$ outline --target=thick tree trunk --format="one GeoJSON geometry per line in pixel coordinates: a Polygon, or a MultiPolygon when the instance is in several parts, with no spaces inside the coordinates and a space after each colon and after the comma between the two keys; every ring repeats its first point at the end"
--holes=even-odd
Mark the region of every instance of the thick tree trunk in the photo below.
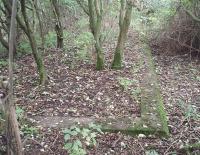
{"type": "Polygon", "coordinates": [[[51,0],[53,8],[53,12],[56,20],[55,30],[57,35],[57,48],[62,48],[64,47],[63,38],[64,40],[63,33],[63,28],[61,22],[59,8],[58,4],[58,0],[51,0]]]}
{"type": "Polygon", "coordinates": [[[14,101],[13,96],[13,54],[15,42],[16,32],[16,25],[15,21],[17,12],[17,0],[13,0],[12,14],[11,19],[10,33],[9,38],[9,84],[8,99],[5,104],[5,108],[6,116],[5,114],[6,122],[6,127],[7,145],[7,154],[10,155],[22,155],[23,153],[21,140],[20,135],[20,131],[19,131],[17,119],[13,101],[14,101]]]}
{"type": "Polygon", "coordinates": [[[120,16],[119,23],[120,31],[119,33],[117,46],[115,50],[114,58],[112,64],[112,68],[115,69],[121,69],[123,65],[122,65],[124,45],[126,40],[127,34],[130,24],[131,21],[132,7],[131,3],[124,1],[126,0],[121,0],[121,5],[120,16]]]}

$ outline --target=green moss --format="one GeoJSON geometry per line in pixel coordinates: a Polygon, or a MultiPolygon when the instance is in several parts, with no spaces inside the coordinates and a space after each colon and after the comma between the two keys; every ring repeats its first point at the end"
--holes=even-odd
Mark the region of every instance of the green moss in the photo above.
{"type": "Polygon", "coordinates": [[[104,67],[104,62],[103,55],[101,54],[97,54],[97,58],[96,69],[98,70],[102,70],[104,67]]]}
{"type": "Polygon", "coordinates": [[[101,124],[102,128],[102,131],[107,132],[112,132],[116,133],[119,132],[130,135],[135,136],[139,134],[143,134],[147,136],[150,135],[155,135],[159,137],[167,137],[167,136],[166,132],[159,128],[150,126],[144,126],[144,124],[147,124],[145,120],[145,122],[140,118],[134,119],[136,120],[125,118],[119,118],[115,119],[108,119],[104,121],[98,122],[95,123],[101,124]]]}
{"type": "Polygon", "coordinates": [[[131,127],[127,129],[110,128],[109,128],[105,126],[101,129],[101,130],[105,132],[111,132],[115,133],[120,132],[128,135],[135,136],[140,135],[138,134],[143,134],[147,136],[150,135],[154,135],[160,137],[167,137],[166,132],[162,130],[160,130],[153,128],[136,127],[131,127]]]}
{"type": "Polygon", "coordinates": [[[181,150],[190,151],[197,149],[200,149],[200,142],[196,143],[193,144],[189,145],[188,145],[182,148],[181,150]]]}
{"type": "Polygon", "coordinates": [[[111,68],[114,69],[121,69],[122,67],[122,60],[121,51],[119,48],[118,51],[115,52],[114,59],[112,63],[112,64],[111,68]]]}
{"type": "Polygon", "coordinates": [[[143,50],[145,55],[146,55],[148,62],[149,71],[151,72],[153,80],[154,80],[153,83],[155,85],[151,85],[154,86],[153,92],[154,90],[155,92],[156,109],[158,116],[156,116],[160,118],[161,126],[162,124],[162,129],[165,133],[166,131],[166,135],[169,135],[169,131],[167,121],[166,113],[164,109],[163,99],[162,98],[160,90],[158,84],[155,71],[155,67],[153,61],[152,54],[151,56],[151,51],[150,47],[146,44],[145,44],[141,47],[145,50],[143,50]]]}

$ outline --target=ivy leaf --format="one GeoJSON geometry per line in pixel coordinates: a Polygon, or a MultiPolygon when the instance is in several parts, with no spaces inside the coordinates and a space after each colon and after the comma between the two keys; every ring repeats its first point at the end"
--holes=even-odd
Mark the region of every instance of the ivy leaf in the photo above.
{"type": "Polygon", "coordinates": [[[159,153],[154,150],[147,150],[146,152],[145,150],[145,155],[159,155],[159,153]]]}
{"type": "Polygon", "coordinates": [[[72,145],[72,143],[66,143],[64,146],[64,148],[68,150],[71,149],[72,145]]]}
{"type": "Polygon", "coordinates": [[[65,142],[66,141],[70,139],[70,135],[69,134],[65,134],[64,137],[65,142]]]}

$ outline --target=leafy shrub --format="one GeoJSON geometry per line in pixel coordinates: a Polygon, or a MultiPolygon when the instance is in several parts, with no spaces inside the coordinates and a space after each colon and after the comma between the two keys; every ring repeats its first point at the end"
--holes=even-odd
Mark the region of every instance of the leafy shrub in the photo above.
{"type": "Polygon", "coordinates": [[[89,50],[92,48],[93,42],[93,37],[91,33],[89,32],[84,32],[82,33],[76,38],[74,42],[75,46],[79,49],[75,56],[75,58],[79,60],[83,60],[85,61],[89,60],[90,54],[89,50]]]}
{"type": "Polygon", "coordinates": [[[5,49],[3,45],[0,43],[0,56],[5,54],[3,53],[8,50],[6,49],[5,49]]]}
{"type": "Polygon", "coordinates": [[[191,119],[200,120],[200,114],[198,112],[198,108],[195,106],[194,105],[185,103],[183,100],[179,100],[178,103],[178,104],[182,111],[186,119],[191,119]]]}
{"type": "MultiPolygon", "coordinates": [[[[53,31],[49,31],[51,32],[47,32],[49,33],[45,35],[45,47],[48,48],[56,47],[57,36],[55,32],[53,31]]],[[[64,44],[65,46],[69,35],[69,34],[70,33],[64,30],[63,33],[64,40],[64,44]]]]}
{"type": "Polygon", "coordinates": [[[25,136],[34,136],[38,134],[38,130],[37,128],[32,126],[26,122],[24,116],[25,118],[24,110],[18,106],[16,108],[16,112],[17,118],[20,123],[20,129],[24,137],[25,136]]]}
{"type": "Polygon", "coordinates": [[[19,56],[27,54],[30,54],[32,50],[30,44],[28,40],[22,40],[18,45],[17,51],[19,52],[17,52],[18,56],[19,56]]]}
{"type": "Polygon", "coordinates": [[[87,28],[89,24],[89,22],[87,18],[81,18],[77,23],[77,27],[81,30],[87,28]]]}
{"type": "Polygon", "coordinates": [[[49,33],[45,35],[45,47],[51,48],[49,47],[55,47],[56,45],[56,40],[57,36],[56,38],[56,33],[51,31],[49,32],[47,32],[49,33]]]}
{"type": "Polygon", "coordinates": [[[92,123],[91,122],[88,126],[88,128],[82,128],[75,126],[73,126],[68,129],[66,129],[63,131],[64,135],[64,139],[65,143],[64,148],[67,149],[70,155],[85,155],[87,154],[85,149],[83,148],[86,146],[96,146],[96,137],[99,133],[103,133],[102,132],[99,125],[96,125],[92,123]]]}
{"type": "Polygon", "coordinates": [[[8,61],[4,59],[0,59],[0,68],[2,68],[8,66],[8,61]]]}
{"type": "Polygon", "coordinates": [[[133,79],[132,80],[122,77],[118,77],[118,79],[117,79],[119,83],[123,88],[124,89],[127,91],[130,86],[136,83],[138,83],[138,81],[133,79]]]}

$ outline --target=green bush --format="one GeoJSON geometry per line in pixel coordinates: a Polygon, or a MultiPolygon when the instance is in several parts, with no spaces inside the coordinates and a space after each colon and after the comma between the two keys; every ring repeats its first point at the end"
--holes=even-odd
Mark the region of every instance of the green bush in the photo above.
{"type": "Polygon", "coordinates": [[[89,52],[92,47],[94,41],[93,39],[93,35],[89,32],[84,32],[82,33],[78,36],[77,37],[74,42],[75,46],[79,49],[75,56],[76,59],[81,60],[87,60],[85,61],[89,60],[90,54],[90,52],[89,52]]]}
{"type": "Polygon", "coordinates": [[[23,40],[18,44],[17,51],[18,56],[25,55],[26,54],[30,54],[32,51],[30,44],[28,40],[23,40]]]}
{"type": "MultiPolygon", "coordinates": [[[[48,48],[56,47],[57,36],[55,32],[56,31],[49,31],[51,32],[47,32],[49,33],[45,35],[45,47],[48,48]]],[[[69,32],[68,32],[64,30],[63,32],[64,38],[64,45],[65,47],[69,36],[69,32]]]]}
{"type": "Polygon", "coordinates": [[[85,155],[87,154],[85,148],[85,146],[96,146],[97,143],[96,140],[97,135],[102,134],[104,133],[101,131],[101,127],[102,126],[91,123],[88,126],[88,128],[84,128],[76,126],[73,126],[68,129],[66,129],[63,131],[64,135],[64,142],[65,140],[64,148],[68,151],[70,155],[85,155]]]}
{"type": "Polygon", "coordinates": [[[8,61],[4,59],[0,59],[0,68],[2,68],[8,66],[8,61]]]}
{"type": "Polygon", "coordinates": [[[47,32],[49,33],[45,35],[45,47],[50,48],[51,47],[55,47],[56,45],[56,39],[57,37],[55,32],[49,31],[51,32],[47,32]]]}

